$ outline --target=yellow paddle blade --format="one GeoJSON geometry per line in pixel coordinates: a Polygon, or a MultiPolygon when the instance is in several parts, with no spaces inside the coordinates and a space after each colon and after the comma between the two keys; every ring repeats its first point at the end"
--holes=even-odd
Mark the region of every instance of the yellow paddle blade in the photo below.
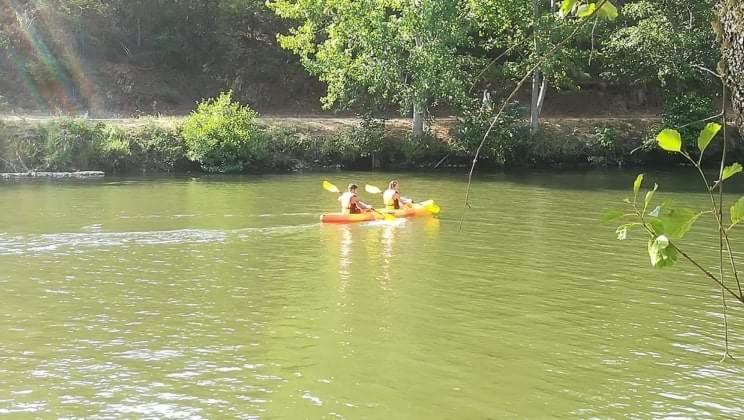
{"type": "Polygon", "coordinates": [[[376,213],[382,216],[384,220],[389,221],[396,220],[396,218],[393,214],[385,212],[380,212],[379,210],[372,208],[371,210],[376,213]]]}
{"type": "Polygon", "coordinates": [[[440,213],[441,209],[438,205],[433,202],[432,202],[425,205],[424,208],[431,213],[431,214],[436,215],[440,213]]]}
{"type": "Polygon", "coordinates": [[[387,213],[383,213],[384,220],[388,221],[392,221],[397,219],[396,218],[393,214],[387,213]]]}
{"type": "Polygon", "coordinates": [[[383,192],[377,187],[372,185],[366,184],[365,186],[365,190],[367,193],[374,194],[379,194],[383,192]]]}
{"type": "Polygon", "coordinates": [[[338,188],[333,184],[326,180],[324,180],[322,184],[323,189],[324,189],[330,192],[336,193],[340,192],[338,188]]]}

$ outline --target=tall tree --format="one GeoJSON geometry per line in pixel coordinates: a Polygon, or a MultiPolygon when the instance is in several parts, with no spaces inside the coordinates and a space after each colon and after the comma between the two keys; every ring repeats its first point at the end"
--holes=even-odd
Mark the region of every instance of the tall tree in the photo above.
{"type": "MultiPolygon", "coordinates": [[[[548,80],[541,68],[535,70],[533,74],[531,98],[530,111],[530,128],[533,133],[539,128],[539,120],[548,86],[548,80]]],[[[541,0],[533,0],[533,16],[534,20],[533,37],[533,46],[535,54],[539,56],[543,48],[541,39],[539,35],[541,31],[545,31],[545,28],[541,28],[540,19],[542,13],[541,0]]],[[[548,10],[549,14],[553,12],[555,4],[555,0],[550,0],[550,4],[548,10]]]]}
{"type": "Polygon", "coordinates": [[[465,61],[458,51],[468,45],[469,39],[465,1],[418,0],[404,2],[395,0],[271,0],[267,3],[278,15],[297,23],[288,33],[279,37],[280,45],[298,55],[307,70],[328,85],[326,95],[322,100],[324,107],[353,105],[359,98],[370,97],[380,101],[398,104],[402,112],[413,112],[413,135],[422,135],[424,110],[439,103],[457,105],[463,101],[469,79],[465,61]]]}
{"type": "Polygon", "coordinates": [[[732,103],[737,116],[737,123],[740,131],[744,136],[744,3],[739,0],[720,0],[716,8],[719,20],[716,27],[721,44],[722,58],[722,68],[732,92],[732,103]]]}
{"type": "Polygon", "coordinates": [[[714,67],[720,56],[715,46],[715,37],[710,25],[713,17],[712,10],[715,0],[636,0],[625,4],[618,27],[612,28],[601,48],[601,55],[604,71],[603,76],[608,79],[632,85],[659,84],[666,90],[672,92],[687,92],[692,88],[703,85],[710,77],[694,66],[714,67]]]}

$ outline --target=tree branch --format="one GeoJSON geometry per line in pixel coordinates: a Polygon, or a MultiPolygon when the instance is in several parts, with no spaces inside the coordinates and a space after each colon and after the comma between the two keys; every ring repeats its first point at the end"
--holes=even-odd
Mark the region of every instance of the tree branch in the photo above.
{"type": "Polygon", "coordinates": [[[471,168],[469,172],[463,213],[459,224],[458,231],[460,231],[464,222],[466,212],[470,205],[470,194],[472,182],[472,177],[481,151],[488,137],[505,110],[509,105],[511,100],[515,97],[519,90],[534,71],[542,66],[551,58],[556,55],[559,49],[575,37],[578,33],[602,7],[608,0],[602,0],[591,14],[583,19],[569,35],[558,43],[534,65],[530,69],[518,83],[507,98],[504,101],[499,111],[493,119],[477,148],[473,159],[471,168]]]}

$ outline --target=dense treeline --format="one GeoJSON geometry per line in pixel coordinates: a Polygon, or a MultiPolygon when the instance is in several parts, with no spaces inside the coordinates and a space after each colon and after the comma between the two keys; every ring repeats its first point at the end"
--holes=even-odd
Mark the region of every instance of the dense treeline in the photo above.
{"type": "MultiPolygon", "coordinates": [[[[527,156],[538,156],[540,109],[561,91],[588,90],[595,94],[582,96],[583,111],[567,109],[566,114],[604,109],[618,115],[638,108],[661,113],[664,126],[679,127],[715,114],[720,91],[707,69],[715,69],[723,57],[739,111],[741,106],[741,38],[742,3],[722,0],[633,0],[606,2],[535,0],[456,0],[450,1],[330,0],[134,0],[0,0],[0,96],[0,108],[40,109],[66,114],[118,112],[146,114],[187,113],[198,99],[213,97],[228,89],[238,101],[260,110],[313,110],[312,104],[354,111],[370,121],[397,113],[413,116],[413,136],[425,144],[424,120],[439,111],[456,113],[460,118],[442,154],[458,158],[474,151],[502,100],[515,84],[546,52],[556,50],[537,72],[499,124],[483,157],[499,164],[517,164],[527,156]],[[603,9],[587,25],[584,18],[598,3],[603,9]]],[[[592,141],[612,151],[614,157],[592,152],[578,159],[616,163],[632,160],[612,144],[606,125],[598,127],[592,141]]],[[[240,170],[251,165],[246,160],[236,166],[218,159],[207,166],[211,171],[240,170]]],[[[355,134],[359,140],[375,138],[376,134],[369,124],[355,134]]],[[[684,135],[691,142],[703,123],[687,126],[684,135]]],[[[364,145],[357,152],[363,157],[378,153],[364,145]]],[[[638,132],[635,147],[652,133],[638,132]]],[[[256,143],[249,135],[243,143],[256,143]]],[[[205,157],[219,151],[204,150],[205,157]]]]}
{"type": "Polygon", "coordinates": [[[317,86],[290,55],[276,46],[275,36],[284,26],[259,0],[72,0],[13,1],[0,0],[0,68],[4,76],[0,79],[1,96],[16,95],[8,101],[28,99],[35,102],[21,104],[29,108],[69,111],[88,109],[102,112],[126,110],[153,113],[168,109],[187,110],[200,98],[213,95],[223,89],[232,89],[238,98],[255,106],[271,106],[290,105],[294,98],[318,97],[317,86]]]}
{"type": "MultiPolygon", "coordinates": [[[[449,141],[429,135],[417,138],[383,127],[379,121],[369,120],[342,130],[321,132],[258,122],[250,141],[242,148],[225,152],[225,148],[187,142],[183,127],[156,119],[143,118],[135,125],[124,125],[79,119],[60,119],[42,123],[0,124],[0,172],[59,171],[101,170],[111,174],[143,174],[200,172],[233,173],[280,172],[310,169],[338,168],[351,169],[428,169],[465,168],[472,158],[472,145],[455,137],[449,141]]],[[[512,137],[507,133],[497,136],[480,161],[480,169],[515,168],[543,168],[582,169],[594,167],[673,167],[678,161],[653,147],[646,147],[631,153],[638,145],[638,133],[657,130],[660,126],[637,120],[615,120],[593,128],[591,123],[569,125],[546,123],[540,135],[512,137]]],[[[731,155],[732,159],[744,160],[744,150],[737,141],[731,155]]]]}
{"type": "MultiPolygon", "coordinates": [[[[3,47],[3,73],[14,73],[36,97],[39,105],[104,108],[130,104],[148,114],[168,105],[183,101],[192,106],[195,97],[214,96],[219,90],[232,89],[237,98],[254,106],[289,105],[296,98],[316,100],[323,94],[303,70],[298,60],[281,47],[294,51],[307,70],[327,85],[324,105],[387,110],[392,104],[407,109],[418,103],[421,115],[442,105],[457,109],[469,108],[487,88],[496,100],[540,53],[548,49],[573,29],[573,24],[560,19],[557,1],[490,0],[394,2],[380,1],[274,1],[242,0],[0,0],[0,37],[3,47]],[[134,104],[114,100],[129,95],[134,104]],[[137,77],[150,77],[149,84],[137,77]],[[510,52],[491,64],[509,48],[510,52]]],[[[666,102],[680,95],[707,91],[706,76],[689,65],[693,63],[712,68],[718,59],[711,22],[714,0],[631,0],[617,3],[621,10],[618,20],[587,25],[580,36],[542,69],[547,87],[566,89],[603,83],[627,85],[635,92],[633,105],[642,105],[649,95],[661,93],[666,102]]],[[[12,86],[7,81],[2,87],[12,92],[12,86]]]]}

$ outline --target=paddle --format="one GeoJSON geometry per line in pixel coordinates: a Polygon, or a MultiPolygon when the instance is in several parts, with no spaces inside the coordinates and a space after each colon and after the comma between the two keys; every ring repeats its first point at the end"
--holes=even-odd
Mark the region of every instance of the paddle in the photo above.
{"type": "MultiPolygon", "coordinates": [[[[440,213],[441,209],[438,205],[432,202],[424,202],[420,204],[431,213],[436,215],[440,213]]],[[[382,190],[374,185],[366,184],[365,187],[365,191],[371,194],[378,194],[382,193],[382,190]]],[[[411,204],[415,203],[412,199],[411,204]]]]}
{"type": "Polygon", "coordinates": [[[382,190],[375,186],[368,184],[366,184],[365,187],[365,191],[371,194],[378,194],[382,193],[382,190]]]}
{"type": "MultiPolygon", "coordinates": [[[[341,194],[341,191],[333,184],[326,180],[324,180],[322,184],[323,189],[330,192],[341,194]]],[[[395,216],[389,213],[383,213],[373,208],[370,208],[371,210],[380,215],[383,216],[384,220],[395,220],[396,218],[395,216]]]]}
{"type": "Polygon", "coordinates": [[[327,191],[340,194],[341,192],[335,185],[326,180],[324,180],[322,184],[323,189],[327,190],[327,191]]]}
{"type": "MultiPolygon", "coordinates": [[[[371,194],[379,194],[383,192],[381,189],[373,185],[367,184],[365,186],[365,191],[371,194]]],[[[416,202],[414,201],[412,199],[410,204],[414,204],[416,202]]]]}

